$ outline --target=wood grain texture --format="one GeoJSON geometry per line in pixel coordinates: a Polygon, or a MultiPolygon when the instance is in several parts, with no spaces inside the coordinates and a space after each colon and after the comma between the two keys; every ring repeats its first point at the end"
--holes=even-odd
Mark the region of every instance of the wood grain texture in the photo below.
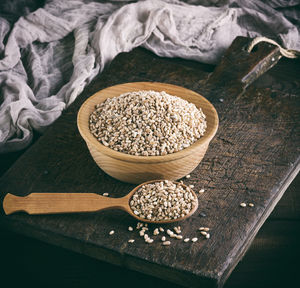
{"type": "MultiPolygon", "coordinates": [[[[72,192],[83,192],[98,193],[108,192],[115,197],[126,195],[134,186],[117,181],[102,172],[91,158],[87,149],[76,128],[76,114],[83,101],[89,96],[103,88],[120,83],[138,81],[156,81],[185,86],[207,97],[217,109],[220,119],[220,128],[202,161],[185,183],[195,185],[195,191],[203,187],[207,190],[199,198],[199,210],[191,217],[181,224],[183,235],[189,237],[198,235],[196,229],[201,226],[210,226],[212,239],[199,241],[191,245],[176,240],[170,247],[162,247],[159,240],[148,246],[136,235],[128,234],[127,227],[136,223],[130,217],[121,211],[107,211],[105,215],[100,213],[75,215],[32,216],[20,214],[0,217],[0,223],[5,227],[89,256],[168,280],[187,286],[207,285],[205,287],[222,285],[242,256],[261,225],[276,203],[293,177],[298,166],[299,120],[299,81],[295,81],[289,93],[281,94],[279,89],[276,94],[267,87],[249,87],[244,93],[238,84],[227,87],[221,78],[222,89],[218,88],[216,79],[208,84],[215,82],[216,88],[209,90],[206,84],[209,75],[192,67],[174,65],[139,49],[130,53],[118,56],[107,71],[100,78],[93,82],[70,108],[16,163],[0,181],[1,197],[8,193],[19,195],[40,191],[67,192],[72,187],[72,192]],[[242,202],[253,202],[255,207],[243,209],[238,205],[242,202]],[[119,233],[109,240],[107,234],[113,228],[119,233]],[[136,241],[134,247],[127,244],[128,237],[134,237],[136,241]]],[[[260,47],[265,51],[270,48],[260,47]]]]}
{"type": "Polygon", "coordinates": [[[8,215],[21,211],[31,215],[40,214],[76,213],[95,212],[103,210],[116,208],[117,209],[130,210],[128,203],[129,199],[127,196],[120,198],[110,198],[92,193],[33,193],[22,197],[13,195],[8,192],[3,201],[3,208],[7,216],[8,215]]]}
{"type": "MultiPolygon", "coordinates": [[[[2,274],[1,283],[5,286],[6,282],[11,288],[27,287],[48,288],[52,287],[75,288],[82,288],[98,286],[116,288],[122,286],[129,286],[133,288],[139,288],[142,282],[144,288],[182,288],[182,286],[124,268],[101,261],[58,247],[44,243],[4,229],[0,229],[0,246],[4,248],[1,255],[3,264],[1,270],[2,274]],[[14,274],[18,270],[18,277],[14,274]]],[[[286,192],[272,213],[258,233],[243,259],[234,270],[225,284],[225,288],[234,288],[238,287],[249,288],[270,288],[297,287],[298,283],[296,275],[298,267],[299,243],[300,239],[299,218],[295,217],[295,211],[293,207],[300,204],[299,198],[295,198],[295,192],[299,191],[300,176],[298,175],[286,192]],[[288,210],[287,206],[293,209],[288,210]],[[277,215],[281,215],[279,220],[277,215]]],[[[280,64],[281,69],[286,67],[280,64]]]]}
{"type": "Polygon", "coordinates": [[[99,91],[85,101],[79,110],[77,118],[77,123],[80,134],[86,142],[90,152],[93,158],[99,167],[109,175],[119,180],[126,182],[139,184],[150,180],[161,179],[177,180],[192,172],[199,164],[204,156],[211,140],[217,132],[218,126],[218,115],[213,105],[202,96],[188,89],[179,86],[155,82],[135,82],[112,86],[99,91]],[[153,156],[149,157],[143,156],[135,156],[115,151],[101,144],[91,133],[89,127],[89,117],[94,110],[96,105],[103,102],[108,98],[116,97],[124,93],[141,90],[151,90],[159,92],[164,91],[171,95],[175,95],[187,101],[196,105],[196,107],[201,108],[206,117],[207,128],[203,136],[189,147],[181,151],[163,156],[153,156]]]}

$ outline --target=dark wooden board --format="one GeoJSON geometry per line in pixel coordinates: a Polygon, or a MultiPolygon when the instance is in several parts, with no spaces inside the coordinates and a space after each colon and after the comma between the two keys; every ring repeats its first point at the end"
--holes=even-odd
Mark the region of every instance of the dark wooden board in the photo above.
{"type": "MultiPolygon", "coordinates": [[[[244,92],[244,87],[254,80],[242,85],[236,76],[234,67],[229,70],[232,76],[223,81],[228,58],[233,66],[242,62],[232,60],[227,56],[216,71],[219,79],[195,68],[175,64],[138,49],[132,52],[118,56],[107,71],[94,81],[64,114],[16,163],[2,178],[0,184],[1,200],[7,192],[22,196],[31,192],[92,192],[99,193],[108,192],[114,197],[125,195],[133,186],[115,180],[103,173],[92,160],[76,128],[76,114],[82,102],[89,96],[100,89],[119,83],[135,81],[158,81],[181,85],[201,93],[214,103],[220,117],[220,129],[202,162],[186,183],[195,185],[195,190],[206,187],[206,193],[199,196],[200,204],[198,212],[191,218],[181,224],[184,235],[190,236],[199,235],[196,229],[204,225],[212,228],[211,239],[203,240],[193,244],[174,241],[170,247],[162,247],[160,242],[156,241],[151,245],[147,245],[135,234],[136,242],[132,245],[128,245],[127,240],[133,236],[127,230],[128,225],[134,225],[135,221],[121,211],[110,211],[100,213],[72,215],[30,216],[23,214],[7,216],[1,215],[0,223],[8,228],[59,246],[79,252],[83,254],[155,276],[187,286],[197,286],[204,283],[208,286],[222,285],[242,256],[260,227],[274,207],[297,172],[299,153],[298,149],[299,137],[299,110],[297,98],[294,94],[273,96],[267,88],[256,88],[250,87],[244,92]],[[255,203],[255,207],[242,209],[239,205],[243,201],[255,203]],[[113,228],[117,233],[109,238],[108,233],[113,228]],[[199,217],[203,211],[208,217],[199,217]]],[[[254,62],[240,70],[239,76],[252,74],[254,62]]],[[[270,48],[263,48],[264,57],[278,54],[270,48]]],[[[292,88],[299,92],[299,82],[292,88]]]]}
{"type": "MultiPolygon", "coordinates": [[[[51,287],[75,288],[98,287],[100,282],[102,287],[124,287],[141,288],[141,282],[144,288],[182,288],[182,286],[140,273],[95,259],[55,246],[10,231],[1,227],[0,232],[0,247],[5,247],[1,254],[2,265],[1,274],[1,283],[8,284],[10,288],[29,287],[46,288],[51,287]],[[18,271],[18,277],[15,277],[15,271],[18,271]]],[[[225,288],[268,288],[297,287],[299,280],[295,277],[298,267],[300,233],[299,210],[295,210],[300,203],[299,193],[300,175],[298,174],[256,236],[246,254],[225,283],[225,288]]],[[[285,66],[280,62],[280,73],[290,66],[285,66]]]]}

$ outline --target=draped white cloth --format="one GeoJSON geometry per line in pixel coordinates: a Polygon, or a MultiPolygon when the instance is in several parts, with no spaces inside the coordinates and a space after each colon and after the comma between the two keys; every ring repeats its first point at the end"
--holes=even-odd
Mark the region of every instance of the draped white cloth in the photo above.
{"type": "Polygon", "coordinates": [[[240,35],[249,37],[264,36],[271,38],[290,49],[300,50],[299,13],[293,8],[299,1],[264,1],[252,0],[221,1],[209,1],[149,0],[130,3],[126,1],[95,2],[75,0],[55,0],[47,2],[45,6],[21,18],[12,26],[4,17],[0,18],[0,152],[19,150],[29,145],[32,139],[32,129],[42,132],[45,127],[53,123],[83,90],[86,85],[120,52],[127,52],[138,46],[142,46],[161,56],[168,57],[180,57],[208,63],[216,64],[235,37],[240,35]]]}

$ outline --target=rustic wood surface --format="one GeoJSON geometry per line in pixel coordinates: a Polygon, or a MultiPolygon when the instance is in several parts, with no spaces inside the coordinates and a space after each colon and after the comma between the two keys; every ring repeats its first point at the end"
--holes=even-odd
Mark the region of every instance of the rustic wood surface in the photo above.
{"type": "MultiPolygon", "coordinates": [[[[0,246],[6,248],[1,251],[2,266],[1,271],[1,283],[9,283],[10,287],[16,288],[23,287],[62,287],[67,288],[106,287],[136,287],[181,288],[182,286],[117,266],[104,262],[21,235],[13,233],[7,230],[0,229],[0,246]]],[[[299,193],[300,177],[298,176],[290,186],[255,238],[245,256],[232,273],[226,283],[224,288],[252,288],[297,287],[298,283],[297,273],[298,271],[300,231],[299,227],[300,213],[300,200],[299,193]]]]}
{"type": "MultiPolygon", "coordinates": [[[[197,227],[204,225],[212,227],[212,237],[209,241],[201,240],[196,244],[183,246],[181,241],[165,249],[162,256],[161,244],[156,243],[147,247],[139,238],[134,247],[127,247],[125,239],[129,237],[127,227],[133,221],[123,212],[75,216],[67,215],[34,217],[21,214],[8,217],[1,216],[1,224],[5,227],[84,254],[188,286],[204,283],[208,286],[221,285],[242,256],[255,234],[282,194],[295,174],[299,154],[298,150],[299,132],[297,125],[299,114],[297,96],[299,92],[299,83],[293,74],[299,72],[299,66],[294,67],[292,78],[280,80],[280,84],[288,87],[275,89],[278,78],[272,76],[272,70],[243,93],[243,89],[238,90],[235,97],[231,94],[223,91],[235,92],[224,83],[225,88],[216,93],[217,89],[210,93],[204,85],[209,76],[208,72],[196,68],[202,66],[173,64],[171,60],[160,59],[143,50],[138,49],[128,54],[120,55],[108,71],[90,85],[76,102],[17,162],[1,180],[2,197],[7,192],[22,195],[35,191],[76,192],[107,192],[108,187],[113,196],[120,196],[129,191],[132,185],[121,183],[104,174],[93,162],[75,128],[76,112],[85,97],[106,86],[127,81],[165,81],[190,88],[208,97],[215,105],[219,113],[222,126],[203,161],[186,183],[193,183],[197,190],[204,186],[207,192],[199,197],[200,205],[199,213],[181,224],[184,235],[192,235],[197,227]],[[255,202],[255,208],[239,208],[239,202],[255,202]],[[112,228],[119,232],[116,238],[107,238],[107,233],[112,228]],[[199,217],[201,212],[207,217],[199,217]]],[[[215,83],[215,79],[211,77],[208,83],[215,83]]]]}

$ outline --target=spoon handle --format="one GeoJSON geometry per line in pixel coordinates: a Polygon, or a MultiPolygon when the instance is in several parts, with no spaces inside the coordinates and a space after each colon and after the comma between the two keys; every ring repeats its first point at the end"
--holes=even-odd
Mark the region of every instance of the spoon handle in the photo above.
{"type": "Polygon", "coordinates": [[[3,200],[3,208],[7,216],[8,215],[19,211],[23,211],[29,214],[48,214],[63,213],[86,212],[92,212],[112,208],[126,209],[127,202],[125,198],[111,198],[102,196],[92,193],[32,193],[24,197],[16,196],[8,193],[3,200]]]}

